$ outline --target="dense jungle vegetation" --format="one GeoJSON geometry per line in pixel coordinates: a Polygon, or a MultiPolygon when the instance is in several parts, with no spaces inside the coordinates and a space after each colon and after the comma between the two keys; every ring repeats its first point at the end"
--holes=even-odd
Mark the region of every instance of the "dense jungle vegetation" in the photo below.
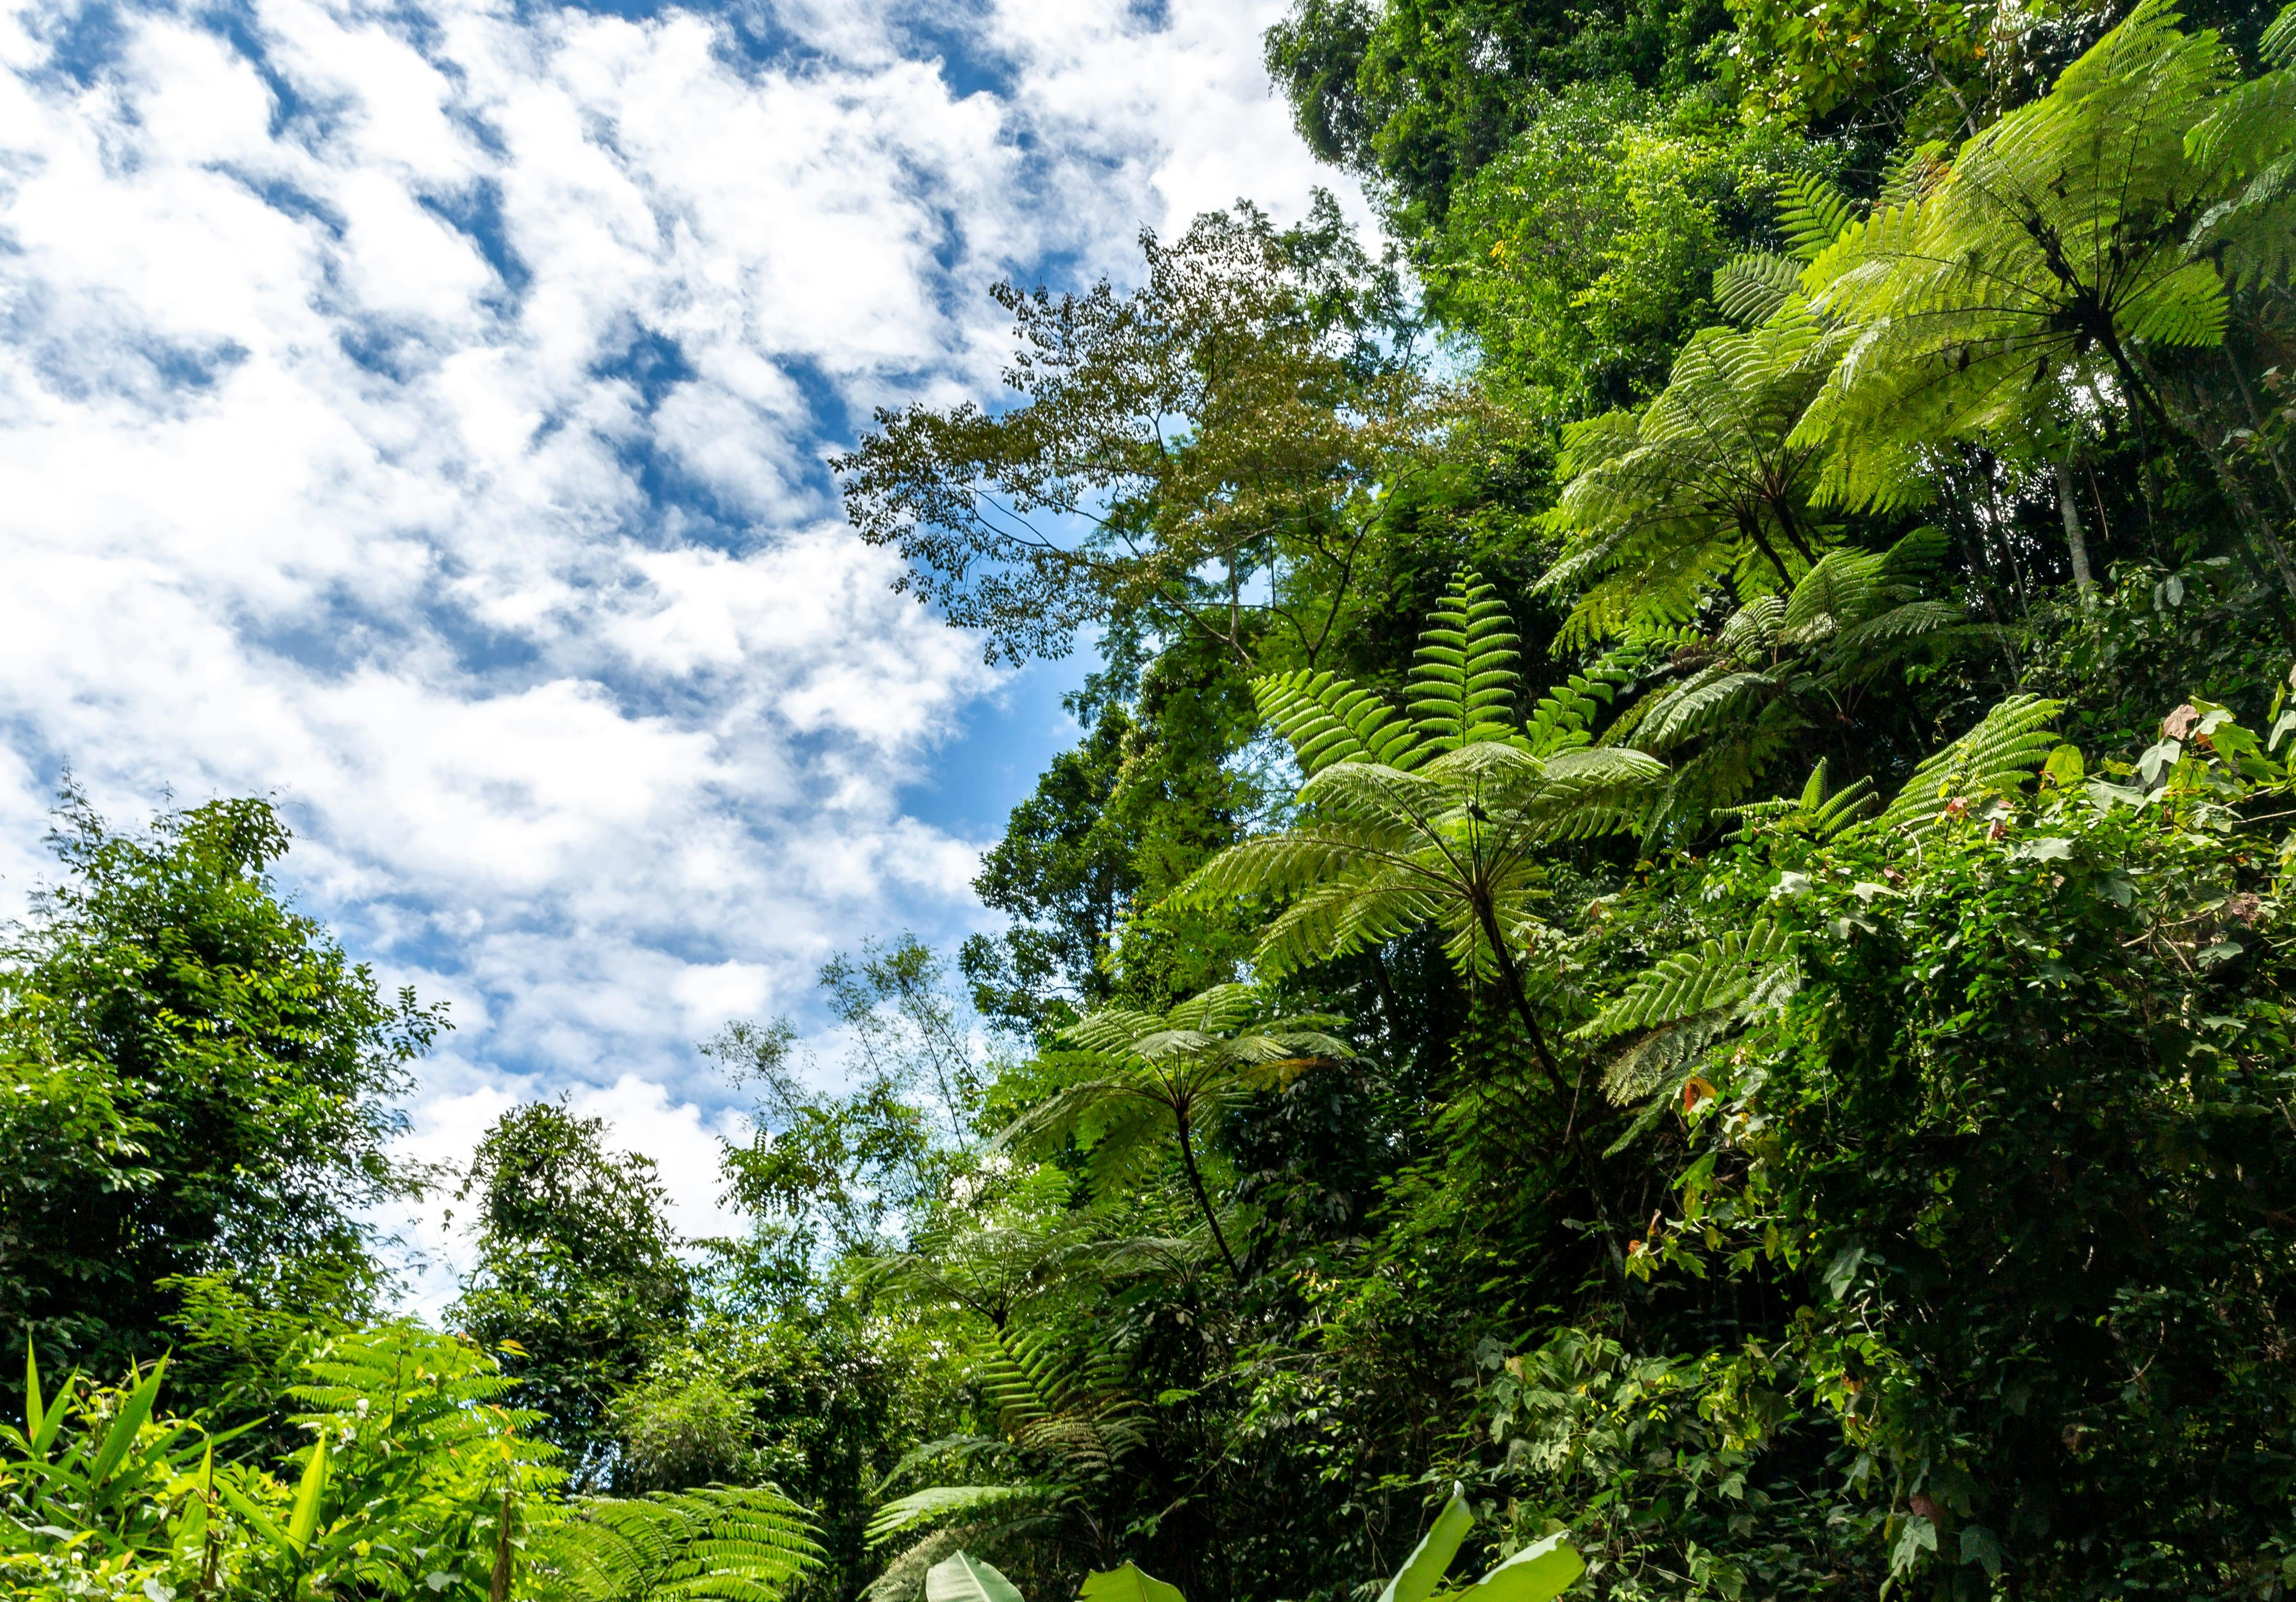
{"type": "Polygon", "coordinates": [[[1006,662],[1086,652],[1077,730],[984,859],[976,889],[1004,926],[949,955],[889,937],[822,973],[852,1052],[825,1094],[782,1021],[740,1023],[701,1047],[754,1101],[757,1137],[724,1154],[742,1238],[679,1240],[652,1166],[557,1104],[515,1109],[454,1176],[394,1164],[390,1108],[445,1019],[378,986],[272,885],[285,833],[261,802],[214,803],[126,835],[66,798],[57,883],[0,969],[0,1311],[28,1378],[24,1428],[0,1431],[0,1576],[25,1593],[116,1596],[730,1596],[1040,1602],[1141,1601],[1427,1597],[1463,1541],[1492,1602],[1542,1597],[2279,1598],[2296,1583],[2296,956],[2288,915],[2296,753],[2296,10],[2009,0],[1299,0],[1266,55],[1312,147],[1366,185],[1390,242],[1368,247],[1328,201],[1288,229],[1244,203],[1144,247],[1136,289],[994,292],[1014,322],[1009,392],[993,404],[889,411],[836,466],[855,527],[906,558],[908,587],[1006,662]],[[394,1318],[360,1210],[381,1197],[447,1185],[482,1259],[439,1331],[394,1318]]]}

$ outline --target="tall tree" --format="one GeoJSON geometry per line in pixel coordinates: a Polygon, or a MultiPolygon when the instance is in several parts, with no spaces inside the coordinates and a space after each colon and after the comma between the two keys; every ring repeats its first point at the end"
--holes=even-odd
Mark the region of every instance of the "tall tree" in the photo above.
{"type": "Polygon", "coordinates": [[[1283,231],[1250,205],[1201,216],[1174,243],[1144,232],[1145,283],[1126,294],[1103,281],[1081,296],[997,285],[994,296],[1013,316],[1019,348],[1004,379],[1021,401],[996,415],[973,406],[884,411],[855,451],[834,459],[850,521],[866,541],[896,547],[911,564],[899,587],[942,607],[952,622],[984,631],[991,661],[1064,654],[1077,629],[1125,611],[1142,612],[1165,637],[1194,634],[1248,667],[1267,628],[1310,661],[1325,647],[1374,523],[1380,486],[1412,468],[1450,407],[1411,356],[1398,272],[1365,256],[1329,195],[1320,195],[1306,222],[1283,231]]]}
{"type": "Polygon", "coordinates": [[[442,1009],[422,1006],[409,990],[390,1000],[316,921],[291,908],[270,874],[291,837],[272,805],[258,799],[224,801],[160,815],[144,837],[112,831],[78,792],[67,792],[48,840],[65,872],[0,951],[0,1050],[6,1057],[0,1102],[0,1324],[17,1350],[29,1336],[52,1357],[98,1371],[159,1354],[176,1343],[185,1277],[226,1275],[248,1303],[297,1310],[365,1309],[379,1279],[362,1213],[375,1202],[414,1193],[417,1178],[390,1155],[406,1069],[446,1025],[442,1009]]]}
{"type": "Polygon", "coordinates": [[[657,1352],[684,1332],[692,1300],[691,1278],[668,1218],[666,1195],[649,1157],[609,1150],[603,1120],[577,1116],[560,1105],[536,1102],[506,1111],[480,1141],[457,1198],[477,1201],[479,1261],[447,1316],[450,1326],[502,1351],[520,1403],[545,1415],[545,1434],[563,1450],[574,1483],[594,1490],[613,1477],[616,1454],[610,1410],[615,1395],[639,1377],[657,1352]]]}

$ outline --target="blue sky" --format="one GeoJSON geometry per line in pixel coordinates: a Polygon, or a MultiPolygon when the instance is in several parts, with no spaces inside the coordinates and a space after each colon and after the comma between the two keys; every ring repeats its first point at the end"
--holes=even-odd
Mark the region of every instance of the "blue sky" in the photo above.
{"type": "MultiPolygon", "coordinates": [[[[512,1099],[564,1092],[661,1161],[689,1228],[713,1223],[714,1138],[734,1110],[691,1048],[728,1018],[813,1011],[812,973],[828,954],[906,928],[946,947],[986,921],[966,885],[1006,810],[1070,733],[1057,702],[1079,663],[1004,673],[888,585],[893,569],[843,527],[824,461],[879,404],[994,398],[1004,328],[982,291],[999,275],[1067,283],[1133,270],[1135,234],[1247,194],[1287,218],[1320,181],[1258,65],[1268,0],[980,0],[974,4],[551,5],[527,0],[264,0],[137,4],[17,6],[0,20],[0,483],[8,581],[0,587],[0,883],[17,901],[45,875],[38,836],[66,763],[116,819],[139,820],[164,794],[276,793],[300,834],[286,878],[386,980],[450,1002],[458,1030],[424,1071],[410,1150],[450,1161],[512,1099]]],[[[414,1227],[433,1258],[454,1254],[434,1218],[414,1227]]]]}

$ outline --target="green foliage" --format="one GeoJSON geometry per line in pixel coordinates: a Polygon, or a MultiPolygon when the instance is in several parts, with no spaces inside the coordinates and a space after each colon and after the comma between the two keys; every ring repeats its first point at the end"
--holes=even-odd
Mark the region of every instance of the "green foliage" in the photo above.
{"type": "Polygon", "coordinates": [[[1820,731],[1890,694],[1891,679],[1935,671],[1937,663],[1979,646],[2001,645],[2004,631],[1970,620],[1964,607],[1935,598],[1931,592],[1947,542],[1939,530],[1923,528],[1877,554],[1837,547],[1815,563],[1784,598],[1762,595],[1730,614],[1710,637],[1682,629],[1672,636],[1673,652],[1658,682],[1620,712],[1603,737],[1673,760],[1672,776],[1642,821],[1645,838],[1685,837],[1704,826],[1710,810],[1733,811],[1765,771],[1820,731]]]}
{"type": "Polygon", "coordinates": [[[505,1112],[480,1141],[458,1198],[477,1198],[479,1261],[447,1317],[456,1328],[507,1356],[520,1405],[536,1411],[579,1488],[594,1488],[611,1472],[614,1442],[606,1415],[617,1393],[637,1379],[652,1358],[685,1325],[692,1286],[665,1215],[666,1199],[651,1159],[608,1151],[603,1121],[576,1116],[560,1105],[537,1102],[505,1112]]]}
{"type": "MultiPolygon", "coordinates": [[[[92,1370],[112,1371],[170,1346],[186,1276],[227,1275],[249,1307],[361,1312],[377,1277],[361,1210],[416,1187],[389,1154],[406,1065],[428,1047],[445,1021],[406,991],[389,1000],[316,923],[283,904],[268,872],[290,842],[273,807],[260,801],[224,801],[158,817],[148,838],[111,832],[78,793],[67,792],[49,840],[65,872],[0,955],[0,1047],[8,1056],[0,1123],[0,1309],[13,1352],[27,1340],[92,1370]]],[[[233,1361],[204,1351],[192,1362],[200,1392],[218,1396],[232,1386],[233,1361]]]]}
{"type": "Polygon", "coordinates": [[[981,1388],[985,1409],[996,1419],[1002,1441],[966,1435],[930,1442],[909,1454],[887,1476],[888,1486],[923,1466],[955,1460],[1003,1477],[983,1483],[932,1485],[882,1503],[871,1519],[867,1532],[873,1546],[906,1540],[868,1590],[873,1602],[904,1602],[922,1590],[930,1602],[953,1583],[975,1584],[975,1566],[1009,1589],[1002,1575],[957,1549],[967,1543],[992,1549],[1024,1540],[1097,1552],[1105,1540],[1092,1523],[1090,1499],[1144,1439],[1138,1403],[1126,1384],[1125,1360],[1114,1352],[1067,1350],[1049,1335],[1028,1338],[995,1325],[982,1346],[981,1388]]]}
{"type": "Polygon", "coordinates": [[[1376,5],[1355,0],[1298,0],[1291,14],[1266,35],[1267,67],[1292,100],[1296,123],[1317,155],[1371,174],[1390,198],[1393,222],[1407,235],[1443,221],[1459,189],[1538,114],[1539,89],[1555,84],[1628,78],[1644,87],[1677,87],[1694,73],[1697,50],[1726,19],[1718,4],[1648,4],[1601,14],[1516,0],[1397,0],[1376,5]]]}
{"type": "MultiPolygon", "coordinates": [[[[1843,505],[1888,506],[1923,497],[1911,455],[1927,444],[2029,427],[2036,414],[2067,408],[2070,395],[2120,390],[2169,425],[2156,365],[2178,348],[2217,345],[2224,338],[2228,308],[2222,270],[2194,249],[2194,227],[2251,176],[2296,150],[2296,119],[2252,113],[2271,94],[2254,86],[2226,105],[2236,69],[2214,35],[2181,32],[2176,13],[2157,2],[2141,5],[2067,70],[2046,95],[1974,135],[1923,193],[1880,205],[1812,262],[1805,279],[1818,315],[1854,327],[1857,336],[1795,437],[1828,447],[1825,493],[1843,505]]],[[[2284,226],[2285,216],[2259,201],[2216,242],[2251,276],[2263,269],[2245,229],[2284,226]]]]}
{"type": "Polygon", "coordinates": [[[2291,1288],[2284,1251],[2253,1211],[2296,1152],[2270,1109],[2284,1093],[2288,970],[2276,931],[2279,849],[2242,810],[2285,793],[2288,776],[2224,709],[2186,704],[2125,778],[2079,780],[2028,701],[2007,704],[1916,777],[1884,818],[1821,842],[1764,833],[1710,875],[1711,918],[1723,924],[1759,903],[1791,936],[1803,982],[1749,1027],[1693,1112],[1679,1217],[1639,1247],[1650,1272],[1723,1273],[1809,1299],[1814,1312],[1787,1332],[1768,1383],[1837,1426],[1852,1466],[1844,1508],[1890,1486],[1918,1500],[1866,1513],[1874,1552],[1891,1573],[2013,1571],[2051,1594],[2121,1583],[2213,1591],[2258,1581],[2291,1496],[2286,1386],[2266,1378],[2265,1343],[2291,1288]]]}
{"type": "Polygon", "coordinates": [[[1247,665],[1270,628],[1311,659],[1324,642],[1371,525],[1378,487],[1418,457],[1423,437],[1451,415],[1452,402],[1391,344],[1406,331],[1395,268],[1369,259],[1327,194],[1298,227],[1278,232],[1255,207],[1204,214],[1173,244],[1143,233],[1146,283],[1121,296],[1105,280],[1080,297],[998,285],[994,295],[1013,316],[1019,349],[1005,380],[1024,401],[994,416],[966,402],[951,410],[880,411],[875,431],[831,464],[843,481],[848,516],[865,540],[898,548],[911,566],[899,585],[987,636],[992,661],[1064,654],[1076,629],[1115,612],[1142,612],[1168,632],[1193,635],[1247,665]],[[1275,590],[1272,600],[1246,600],[1257,575],[1275,590]]]}
{"type": "Polygon", "coordinates": [[[1760,185],[1772,152],[1687,107],[1672,115],[1621,79],[1531,89],[1524,104],[1525,128],[1449,194],[1441,225],[1418,239],[1414,253],[1431,315],[1474,342],[1486,392],[1547,423],[1639,402],[1661,388],[1681,341],[1707,317],[1704,285],[1754,215],[1741,196],[1760,185]]]}
{"type": "Polygon", "coordinates": [[[1751,332],[1703,328],[1684,347],[1664,391],[1640,413],[1611,413],[1566,430],[1560,470],[1568,479],[1551,519],[1565,539],[1561,557],[1539,581],[1546,591],[1580,594],[1559,639],[1563,644],[1668,628],[1693,618],[1710,588],[1726,579],[1742,598],[1789,588],[1817,560],[1824,536],[1808,513],[1824,458],[1822,449],[1795,436],[1805,410],[1833,370],[1836,346],[1820,322],[1800,306],[1790,306],[1751,332]]]}
{"type": "Polygon", "coordinates": [[[540,1416],[503,1405],[511,1384],[494,1361],[471,1344],[401,1323],[332,1340],[308,1363],[293,1395],[312,1442],[273,1473],[217,1454],[234,1437],[209,1435],[193,1422],[154,1417],[165,1364],[119,1390],[89,1390],[70,1379],[45,1399],[36,1364],[28,1364],[25,1431],[0,1428],[0,1570],[15,1595],[316,1598],[337,1595],[621,1602],[676,1595],[778,1598],[818,1559],[803,1512],[772,1489],[693,1491],[630,1502],[599,1498],[556,1503],[555,1450],[524,1434],[540,1416]]]}

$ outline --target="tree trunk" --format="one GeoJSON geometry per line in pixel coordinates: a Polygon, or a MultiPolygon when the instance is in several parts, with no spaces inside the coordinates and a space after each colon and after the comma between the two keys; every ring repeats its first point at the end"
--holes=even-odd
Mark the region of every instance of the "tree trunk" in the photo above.
{"type": "Polygon", "coordinates": [[[1241,1284],[1242,1277],[1237,1262],[1224,1236],[1201,1177],[1193,1151],[1188,1121],[1185,1114],[1179,1114],[1176,1121],[1181,1154],[1186,1176],[1201,1209],[1215,1243],[1233,1278],[1241,1284]]]}
{"type": "Polygon", "coordinates": [[[2095,606],[2095,589],[2087,543],[2079,518],[2071,481],[2073,454],[2069,448],[2054,472],[2059,505],[2079,599],[2085,611],[2095,606]]]}

